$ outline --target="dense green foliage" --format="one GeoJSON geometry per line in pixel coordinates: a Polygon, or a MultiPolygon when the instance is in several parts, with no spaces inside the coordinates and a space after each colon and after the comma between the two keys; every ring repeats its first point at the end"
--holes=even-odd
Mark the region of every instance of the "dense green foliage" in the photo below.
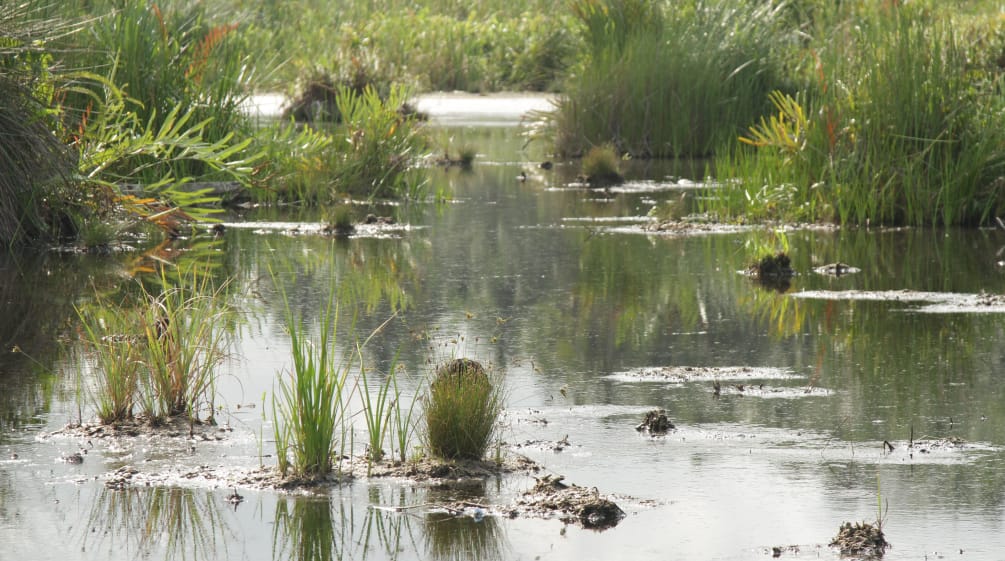
{"type": "Polygon", "coordinates": [[[404,0],[350,1],[335,7],[322,0],[277,1],[215,0],[209,2],[100,0],[62,5],[36,0],[0,9],[0,119],[9,133],[0,143],[0,243],[62,238],[95,245],[128,229],[151,223],[174,237],[185,220],[211,220],[220,197],[191,183],[221,181],[242,185],[257,200],[329,205],[350,197],[420,197],[422,181],[411,170],[427,148],[418,119],[401,109],[412,93],[428,90],[563,90],[551,129],[557,155],[582,156],[593,146],[609,144],[630,157],[715,157],[716,174],[739,180],[716,192],[706,207],[724,218],[831,220],[844,223],[985,224],[1002,210],[1003,104],[1000,86],[1005,27],[986,1],[942,3],[684,0],[670,3],[635,0],[571,0],[560,7],[542,0],[409,2],[404,0]],[[281,122],[258,128],[241,108],[252,92],[277,89],[305,100],[294,113],[311,124],[281,122]],[[327,105],[314,105],[311,92],[319,87],[327,105]]]}
{"type": "Polygon", "coordinates": [[[455,359],[438,368],[425,401],[425,411],[426,439],[429,450],[434,456],[445,459],[482,459],[489,447],[502,407],[500,390],[494,385],[481,365],[469,359],[455,359]]]}
{"type": "Polygon", "coordinates": [[[809,61],[805,83],[796,97],[776,93],[773,98],[776,114],[751,127],[743,141],[754,149],[741,148],[717,161],[718,173],[743,179],[711,204],[722,215],[855,223],[981,225],[1002,211],[1005,180],[1005,102],[999,87],[1001,68],[975,67],[977,45],[965,39],[966,28],[927,9],[905,6],[895,10],[852,10],[827,14],[813,32],[827,39],[805,55],[809,61]]]}
{"type": "Polygon", "coordinates": [[[566,96],[557,113],[556,150],[563,155],[582,155],[592,145],[610,143],[622,152],[637,157],[706,156],[735,139],[738,132],[767,109],[767,93],[782,86],[775,50],[780,36],[778,11],[771,3],[684,1],[672,5],[638,0],[578,0],[572,3],[586,47],[567,85],[566,96]]]}

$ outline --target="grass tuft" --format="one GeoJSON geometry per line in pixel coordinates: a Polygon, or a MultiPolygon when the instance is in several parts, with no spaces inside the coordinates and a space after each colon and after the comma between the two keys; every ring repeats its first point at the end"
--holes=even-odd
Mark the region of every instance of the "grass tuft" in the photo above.
{"type": "Polygon", "coordinates": [[[490,379],[484,368],[477,362],[467,359],[455,359],[439,367],[430,385],[425,407],[426,435],[428,449],[434,456],[444,459],[483,459],[496,429],[496,425],[502,406],[500,390],[490,379]]]}

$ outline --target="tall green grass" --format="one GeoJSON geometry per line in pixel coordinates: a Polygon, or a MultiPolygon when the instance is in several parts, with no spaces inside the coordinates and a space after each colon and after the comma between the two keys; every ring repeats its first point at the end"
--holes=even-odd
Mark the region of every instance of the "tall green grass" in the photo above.
{"type": "Polygon", "coordinates": [[[317,477],[332,473],[335,458],[342,456],[350,428],[347,417],[348,400],[351,389],[348,383],[353,364],[353,353],[346,358],[339,358],[334,347],[339,314],[333,282],[315,336],[310,335],[302,319],[294,316],[285,292],[281,294],[287,311],[286,326],[290,339],[293,367],[280,378],[278,391],[274,391],[272,404],[278,467],[283,477],[290,473],[299,477],[317,477]]]}
{"type": "Polygon", "coordinates": [[[131,419],[137,411],[148,422],[157,423],[168,417],[182,416],[194,422],[206,419],[212,421],[215,400],[216,368],[227,356],[226,323],[231,313],[225,302],[228,281],[216,286],[206,270],[195,267],[177,276],[177,283],[169,283],[166,276],[161,276],[162,290],[152,291],[141,285],[138,297],[114,303],[101,296],[91,305],[77,308],[86,350],[84,355],[91,363],[94,382],[88,394],[101,423],[112,423],[131,419]]]}
{"type": "Polygon", "coordinates": [[[708,156],[735,140],[736,134],[768,109],[767,93],[783,85],[776,53],[780,39],[778,10],[769,2],[736,2],[688,0],[666,9],[663,4],[631,0],[578,0],[572,3],[586,47],[566,86],[565,94],[555,113],[555,146],[560,155],[581,155],[594,145],[610,143],[623,153],[638,157],[708,156]]]}
{"type": "Polygon", "coordinates": [[[381,96],[375,88],[367,86],[360,93],[343,86],[335,94],[336,113],[342,118],[338,124],[313,123],[298,127],[285,123],[268,130],[258,141],[267,163],[262,166],[263,173],[272,177],[269,181],[255,190],[256,196],[263,201],[292,201],[307,205],[328,205],[347,196],[358,198],[419,198],[423,192],[421,179],[413,169],[428,143],[415,116],[404,114],[399,110],[408,100],[409,90],[399,86],[392,86],[386,96],[381,96]]]}
{"type": "Polygon", "coordinates": [[[854,12],[816,31],[827,36],[826,44],[805,54],[812,63],[804,91],[795,97],[776,93],[773,98],[777,116],[751,126],[744,139],[752,148],[740,148],[716,162],[718,172],[742,179],[722,192],[712,193],[712,208],[724,215],[805,220],[828,220],[846,224],[981,225],[1003,210],[1005,159],[1005,101],[1000,92],[1001,75],[974,74],[971,51],[951,19],[933,16],[927,9],[904,6],[897,9],[854,12]]]}

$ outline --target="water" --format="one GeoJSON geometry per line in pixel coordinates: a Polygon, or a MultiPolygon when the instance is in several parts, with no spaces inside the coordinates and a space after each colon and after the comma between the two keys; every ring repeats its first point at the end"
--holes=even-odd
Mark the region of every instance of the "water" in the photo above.
{"type": "MultiPolygon", "coordinates": [[[[218,420],[234,429],[218,441],[94,442],[82,465],[56,461],[82,445],[76,439],[43,436],[77,417],[74,304],[122,284],[144,259],[142,255],[6,257],[0,263],[4,349],[0,365],[0,555],[4,559],[560,559],[745,559],[770,557],[772,547],[786,547],[782,557],[838,557],[828,545],[843,521],[874,520],[882,504],[890,559],[1001,559],[1005,550],[1005,425],[1003,319],[1000,305],[927,307],[926,302],[893,298],[902,290],[959,295],[1002,294],[1005,272],[997,263],[1005,238],[1001,231],[809,230],[786,233],[797,276],[786,294],[760,288],[743,274],[753,243],[768,240],[763,232],[654,237],[631,228],[660,200],[676,200],[701,174],[654,163],[633,171],[639,180],[606,196],[563,187],[577,172],[569,165],[540,170],[542,155],[524,144],[506,110],[472,111],[477,127],[454,115],[435,134],[479,148],[474,170],[430,170],[433,188],[452,194],[451,201],[396,209],[406,228],[338,240],[268,228],[267,222],[312,220],[262,211],[236,218],[222,240],[201,240],[197,254],[213,260],[219,278],[234,277],[240,321],[219,385],[218,420]],[[611,494],[629,515],[615,528],[601,532],[531,518],[454,518],[434,508],[459,495],[395,480],[356,480],[314,497],[238,488],[245,501],[233,506],[225,499],[235,491],[201,475],[199,466],[240,471],[271,464],[271,412],[261,406],[289,361],[281,301],[270,266],[298,312],[315,319],[332,278],[357,302],[356,331],[365,334],[392,318],[364,351],[373,369],[386,369],[397,354],[403,390],[410,395],[436,363],[458,355],[478,359],[505,376],[507,404],[503,434],[509,451],[527,455],[567,481],[611,494]],[[164,483],[111,491],[101,483],[108,472],[129,465],[147,474],[164,474],[164,483]],[[634,431],[646,411],[664,407],[678,430],[658,439],[634,431]],[[756,372],[675,379],[678,367],[750,367],[756,372]],[[840,260],[863,271],[836,279],[818,275],[811,268],[840,260]],[[961,445],[930,443],[950,436],[964,439],[961,445]],[[851,298],[852,289],[886,299],[851,298]],[[721,396],[713,398],[712,377],[722,384],[721,396]]],[[[474,503],[507,505],[534,483],[527,476],[503,476],[461,496],[474,503]]]]}

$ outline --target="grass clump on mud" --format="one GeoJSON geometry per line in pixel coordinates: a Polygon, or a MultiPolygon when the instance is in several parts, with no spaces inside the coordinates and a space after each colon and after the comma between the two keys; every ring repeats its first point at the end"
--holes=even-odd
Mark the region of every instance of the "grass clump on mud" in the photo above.
{"type": "Polygon", "coordinates": [[[592,147],[583,157],[582,164],[582,174],[589,187],[598,188],[624,183],[624,178],[620,172],[620,158],[614,147],[609,145],[592,147]]]}
{"type": "Polygon", "coordinates": [[[287,313],[286,328],[290,341],[293,364],[291,369],[283,373],[272,399],[277,462],[280,475],[309,479],[323,477],[331,473],[337,458],[341,458],[350,428],[347,422],[347,402],[351,389],[348,385],[354,355],[340,359],[334,347],[338,312],[333,284],[326,305],[322,311],[317,336],[311,336],[303,319],[294,316],[284,291],[282,295],[287,313]]]}
{"type": "Polygon", "coordinates": [[[92,385],[84,390],[102,423],[109,424],[131,420],[136,413],[146,420],[155,424],[172,417],[184,416],[191,422],[200,422],[200,413],[208,413],[207,418],[212,423],[215,396],[216,368],[226,357],[226,326],[230,312],[223,300],[228,282],[215,286],[208,272],[193,268],[191,272],[177,276],[180,282],[174,286],[167,283],[167,276],[161,276],[163,289],[155,293],[142,286],[137,300],[115,305],[99,298],[92,306],[78,308],[85,345],[85,358],[93,375],[92,385]]]}
{"type": "Polygon", "coordinates": [[[437,457],[448,460],[478,460],[484,457],[494,434],[502,406],[500,389],[491,379],[480,363],[468,359],[454,359],[438,368],[430,385],[424,411],[426,432],[425,436],[430,453],[437,457]]]}

